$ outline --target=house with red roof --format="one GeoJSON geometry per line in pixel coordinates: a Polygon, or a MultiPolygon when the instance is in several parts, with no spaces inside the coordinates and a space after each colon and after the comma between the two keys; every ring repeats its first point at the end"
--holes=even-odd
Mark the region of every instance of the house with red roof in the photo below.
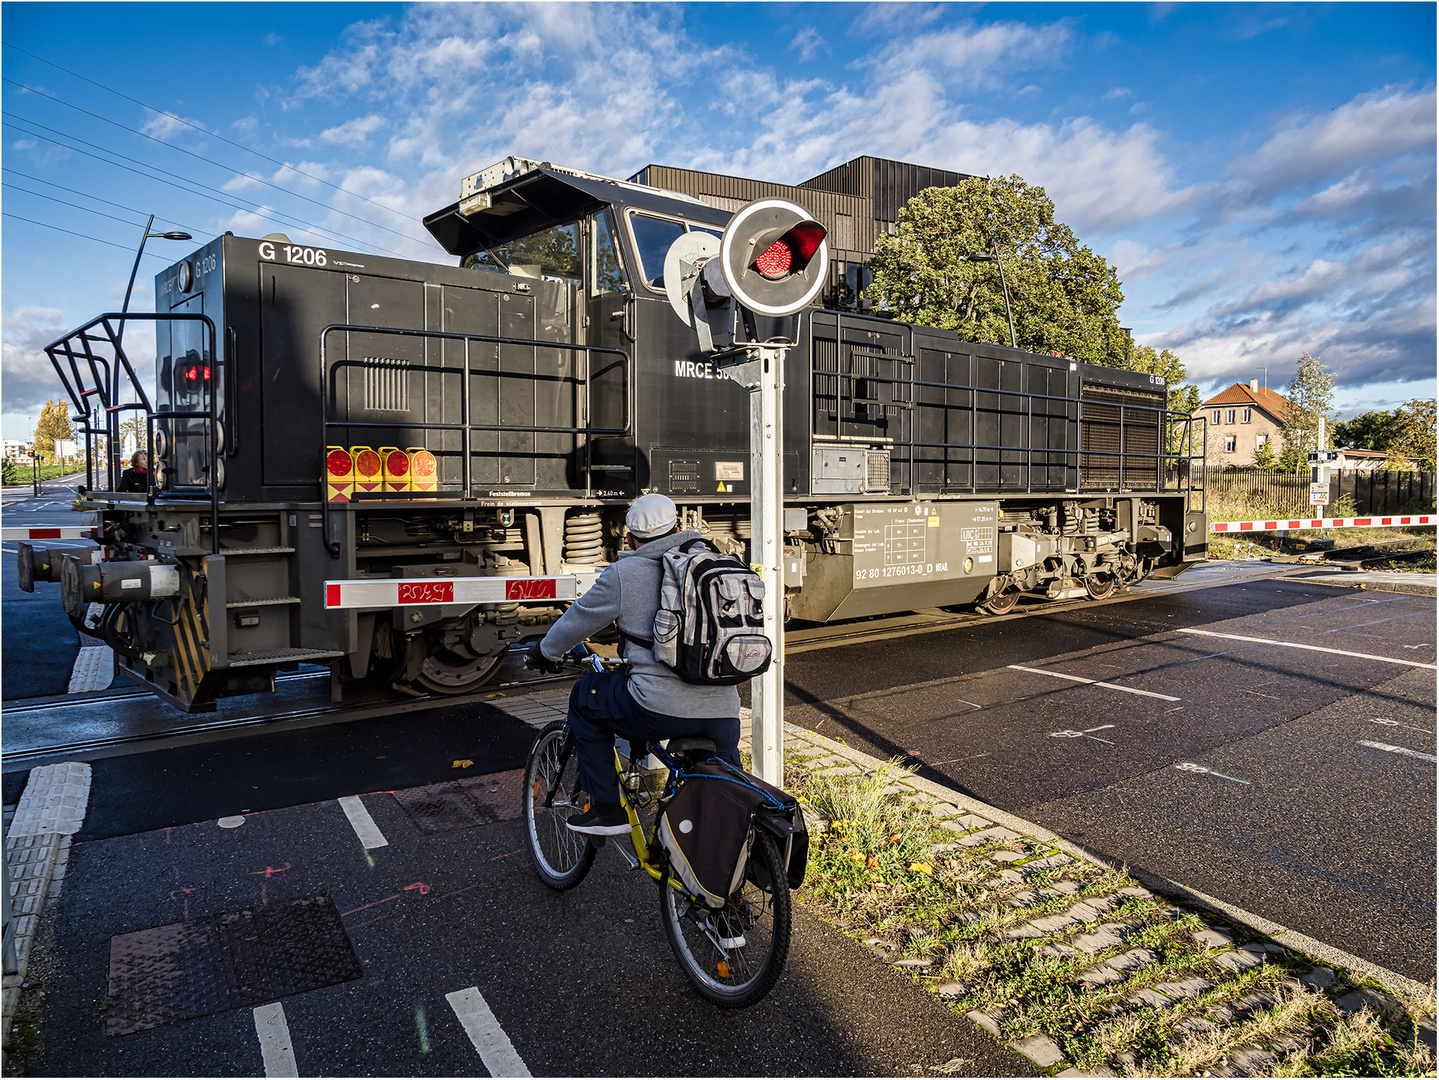
{"type": "Polygon", "coordinates": [[[1247,384],[1237,383],[1204,402],[1193,416],[1206,422],[1210,459],[1225,466],[1242,467],[1251,465],[1255,455],[1266,443],[1270,445],[1276,458],[1284,453],[1282,434],[1284,422],[1291,405],[1287,398],[1267,387],[1260,387],[1258,379],[1253,379],[1247,384]]]}

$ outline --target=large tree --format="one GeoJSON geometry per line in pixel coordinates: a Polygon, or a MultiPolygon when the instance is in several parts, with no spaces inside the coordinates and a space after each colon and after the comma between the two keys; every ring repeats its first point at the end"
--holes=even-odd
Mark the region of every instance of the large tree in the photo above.
{"type": "Polygon", "coordinates": [[[1338,447],[1387,451],[1397,433],[1397,409],[1395,413],[1372,411],[1361,414],[1348,421],[1336,423],[1333,428],[1333,442],[1338,447]]]}
{"type": "Polygon", "coordinates": [[[1121,364],[1116,365],[1132,371],[1162,375],[1168,382],[1168,394],[1167,407],[1172,412],[1189,415],[1199,409],[1201,401],[1198,386],[1185,383],[1187,376],[1186,368],[1177,355],[1168,349],[1157,351],[1150,345],[1134,345],[1121,364]]]}
{"type": "Polygon", "coordinates": [[[1426,471],[1433,471],[1436,466],[1436,403],[1434,399],[1416,399],[1406,402],[1402,408],[1394,412],[1395,434],[1388,448],[1392,453],[1420,462],[1426,471]]]}
{"type": "Polygon", "coordinates": [[[924,189],[900,210],[896,234],[880,236],[870,266],[875,278],[866,295],[873,305],[909,322],[956,330],[963,339],[1009,345],[1010,336],[998,259],[1002,260],[1018,347],[1039,352],[1055,351],[1082,360],[1124,368],[1133,341],[1119,325],[1116,313],[1124,298],[1115,268],[1080,242],[1068,226],[1054,218],[1054,205],[1044,190],[1013,174],[1007,178],[966,180],[954,187],[924,189]]]}
{"type": "Polygon", "coordinates": [[[54,454],[54,441],[74,439],[74,432],[65,403],[48,398],[43,407],[35,431],[35,453],[46,455],[47,461],[54,454]]]}
{"type": "Polygon", "coordinates": [[[1327,431],[1323,447],[1318,446],[1318,426],[1321,418],[1328,418],[1331,408],[1335,379],[1323,366],[1319,359],[1306,352],[1299,357],[1296,363],[1296,373],[1288,388],[1287,396],[1290,406],[1284,418],[1283,435],[1286,445],[1285,461],[1296,463],[1294,468],[1302,468],[1310,451],[1329,448],[1330,442],[1327,431]]]}

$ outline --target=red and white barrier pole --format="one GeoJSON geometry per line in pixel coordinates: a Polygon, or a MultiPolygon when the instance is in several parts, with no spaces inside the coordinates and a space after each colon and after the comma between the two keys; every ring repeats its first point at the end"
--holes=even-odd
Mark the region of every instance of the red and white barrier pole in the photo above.
{"type": "Polygon", "coordinates": [[[1332,518],[1276,519],[1248,521],[1211,522],[1210,532],[1216,534],[1250,532],[1268,532],[1285,530],[1325,529],[1359,527],[1435,527],[1439,520],[1439,515],[1387,515],[1356,518],[1332,518]]]}

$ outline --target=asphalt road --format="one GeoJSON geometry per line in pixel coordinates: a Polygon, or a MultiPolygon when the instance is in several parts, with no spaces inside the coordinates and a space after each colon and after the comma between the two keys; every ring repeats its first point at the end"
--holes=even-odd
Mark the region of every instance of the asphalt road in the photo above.
{"type": "MultiPolygon", "coordinates": [[[[320,895],[331,897],[363,969],[364,977],[281,998],[299,1075],[484,1076],[486,1071],[445,995],[477,988],[522,1060],[533,1075],[936,1075],[944,1066],[967,1075],[1033,1075],[1028,1064],[829,927],[800,912],[785,976],[764,1002],[738,1013],[713,1007],[689,990],[664,938],[655,883],[626,869],[612,846],[601,853],[589,878],[569,893],[555,893],[540,884],[528,861],[518,820],[427,834],[391,795],[380,793],[362,799],[386,845],[365,849],[336,801],[328,801],[251,815],[231,830],[212,821],[77,843],[29,976],[42,1039],[24,1066],[27,1075],[149,1076],[260,1075],[264,1070],[252,1007],[239,1007],[124,1035],[105,1034],[112,936],[320,895]]],[[[169,1005],[213,992],[221,969],[195,964],[193,955],[169,1005]]],[[[289,971],[323,968],[326,955],[292,939],[289,971]]],[[[502,716],[495,726],[525,727],[502,716]]]]}
{"type": "MultiPolygon", "coordinates": [[[[59,583],[37,583],[34,593],[25,593],[18,588],[15,562],[16,542],[6,542],[0,546],[0,600],[3,604],[4,646],[0,651],[0,695],[6,700],[66,693],[79,646],[77,634],[61,607],[59,583]]],[[[83,474],[44,482],[41,497],[35,497],[30,486],[7,489],[0,498],[0,523],[7,527],[92,523],[95,515],[70,509],[76,497],[75,484],[83,482],[83,474]]],[[[68,542],[55,541],[54,546],[66,546],[68,542]]],[[[72,546],[88,546],[81,541],[72,546]]]]}
{"type": "Polygon", "coordinates": [[[1435,603],[1432,598],[1362,592],[1281,579],[1143,599],[995,625],[806,653],[787,661],[788,719],[882,757],[900,757],[933,779],[1047,827],[1102,854],[1191,886],[1422,982],[1435,973],[1435,679],[1434,670],[1366,658],[1381,657],[1434,665],[1435,603]],[[1180,632],[1196,630],[1338,650],[1324,652],[1180,632]]]}
{"type": "MultiPolygon", "coordinates": [[[[91,808],[29,975],[42,1038],[25,1069],[30,1075],[255,1075],[263,1070],[252,1010],[244,1007],[119,1037],[102,1033],[112,936],[321,893],[334,899],[366,977],[282,998],[302,1074],[481,1075],[485,1071],[444,995],[476,986],[532,1073],[601,1075],[853,1075],[1026,1074],[1026,1064],[828,927],[801,915],[786,977],[766,1002],[739,1015],[711,1008],[688,990],[663,938],[652,883],[626,871],[612,849],[578,891],[554,895],[533,878],[515,821],[426,834],[388,792],[517,766],[532,733],[520,722],[478,703],[184,745],[97,760],[91,808]],[[367,853],[334,798],[359,793],[390,843],[367,853]],[[249,811],[240,829],[220,830],[216,817],[249,811]]],[[[1434,663],[1434,600],[1289,581],[1262,580],[798,653],[787,660],[788,718],[881,756],[900,756],[931,777],[1104,853],[1202,890],[1422,981],[1434,974],[1435,846],[1434,671],[1364,657],[1434,663]],[[1237,638],[1301,642],[1333,652],[1285,648],[1237,638]]],[[[155,702],[123,708],[186,719],[155,702]]],[[[286,693],[308,701],[324,688],[300,683],[286,693]]],[[[17,796],[24,773],[8,772],[5,802],[17,796]]],[[[6,654],[17,622],[6,593],[6,654]]]]}

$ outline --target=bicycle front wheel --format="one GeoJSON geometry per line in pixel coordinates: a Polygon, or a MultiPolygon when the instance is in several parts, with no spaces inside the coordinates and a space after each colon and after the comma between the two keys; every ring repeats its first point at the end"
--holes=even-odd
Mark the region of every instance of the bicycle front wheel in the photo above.
{"type": "Polygon", "coordinates": [[[564,720],[556,720],[542,729],[531,752],[525,774],[522,807],[532,861],[541,880],[552,889],[563,890],[575,886],[586,876],[594,860],[595,850],[584,836],[565,827],[568,819],[584,811],[578,771],[578,756],[564,720]]]}
{"type": "Polygon", "coordinates": [[[791,899],[785,870],[776,841],[766,832],[756,829],[750,857],[750,869],[742,886],[718,911],[692,899],[666,877],[660,881],[662,916],[666,934],[687,979],[704,996],[722,1007],[741,1008],[755,1004],[771,990],[782,973],[791,940],[791,899]]]}

